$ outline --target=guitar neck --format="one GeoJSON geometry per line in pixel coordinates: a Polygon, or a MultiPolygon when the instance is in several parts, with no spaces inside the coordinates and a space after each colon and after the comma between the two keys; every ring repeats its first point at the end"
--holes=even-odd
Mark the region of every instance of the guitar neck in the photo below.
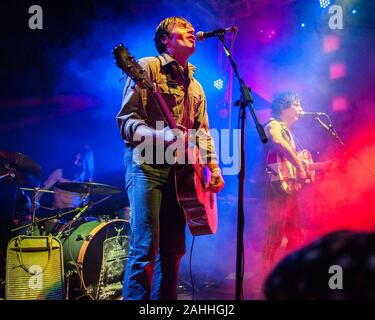
{"type": "MultiPolygon", "coordinates": [[[[153,92],[154,96],[157,101],[157,104],[166,121],[171,129],[176,129],[178,128],[176,123],[172,115],[171,114],[169,109],[165,101],[161,95],[157,88],[153,92]]],[[[198,163],[193,163],[192,165],[197,176],[201,182],[202,184],[203,189],[204,187],[204,182],[205,180],[204,175],[198,163]]]]}
{"type": "Polygon", "coordinates": [[[325,170],[330,166],[331,162],[329,161],[325,162],[321,162],[313,163],[308,166],[309,170],[310,170],[314,171],[325,170]]]}
{"type": "Polygon", "coordinates": [[[157,106],[162,114],[169,127],[172,129],[177,129],[178,127],[172,115],[171,114],[169,109],[165,101],[161,95],[158,89],[158,88],[152,92],[154,95],[155,99],[157,103],[157,106]]]}
{"type": "Polygon", "coordinates": [[[120,44],[114,48],[113,53],[115,58],[116,64],[120,69],[133,79],[137,85],[141,88],[145,89],[154,97],[155,103],[161,114],[168,125],[172,129],[176,129],[178,128],[174,119],[172,116],[168,107],[161,95],[157,86],[151,79],[147,73],[129,52],[128,49],[121,44],[120,44]]]}

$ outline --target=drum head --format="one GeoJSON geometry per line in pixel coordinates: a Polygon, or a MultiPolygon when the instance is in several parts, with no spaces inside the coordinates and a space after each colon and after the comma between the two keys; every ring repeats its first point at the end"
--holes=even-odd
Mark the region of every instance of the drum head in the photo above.
{"type": "Polygon", "coordinates": [[[69,222],[60,230],[59,234],[63,247],[65,274],[71,278],[70,286],[71,298],[75,298],[86,295],[93,299],[117,299],[122,294],[122,281],[128,254],[129,238],[129,225],[127,221],[118,219],[106,221],[90,218],[83,218],[73,222],[69,222]]]}

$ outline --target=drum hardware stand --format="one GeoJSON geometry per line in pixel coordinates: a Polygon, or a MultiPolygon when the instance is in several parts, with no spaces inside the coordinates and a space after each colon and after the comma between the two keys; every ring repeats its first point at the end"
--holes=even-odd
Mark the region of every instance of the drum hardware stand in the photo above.
{"type": "MultiPolygon", "coordinates": [[[[106,200],[112,196],[110,195],[94,203],[89,203],[82,208],[72,220],[72,222],[76,221],[83,213],[92,208],[96,205],[106,200]]],[[[89,195],[89,193],[88,193],[83,196],[83,203],[85,203],[87,198],[89,195]]]]}
{"type": "Polygon", "coordinates": [[[6,166],[2,166],[8,171],[6,174],[0,175],[0,180],[4,178],[10,177],[10,179],[14,179],[15,178],[15,174],[11,171],[11,169],[6,166]]]}
{"type": "MultiPolygon", "coordinates": [[[[78,212],[69,223],[72,225],[72,223],[78,220],[81,216],[84,213],[99,203],[111,197],[111,195],[94,203],[89,203],[85,205],[85,206],[81,208],[82,207],[75,208],[75,209],[61,215],[57,215],[53,217],[47,218],[48,219],[53,219],[57,217],[60,217],[64,215],[78,211],[78,212]]],[[[89,195],[89,193],[88,193],[83,196],[83,203],[84,203],[89,195]]],[[[57,237],[60,237],[64,232],[65,231],[60,231],[57,235],[57,237]]],[[[45,220],[47,219],[44,219],[41,221],[45,220]]]]}
{"type": "Polygon", "coordinates": [[[112,197],[112,195],[109,195],[103,198],[104,199],[99,200],[96,202],[91,204],[90,207],[91,208],[104,201],[112,197]]]}
{"type": "Polygon", "coordinates": [[[20,190],[29,191],[33,191],[32,205],[31,206],[32,221],[30,224],[19,227],[11,230],[11,232],[14,232],[20,230],[24,228],[30,227],[28,231],[27,232],[28,235],[32,235],[36,224],[38,222],[38,223],[45,220],[50,219],[50,218],[39,220],[37,221],[35,215],[36,210],[39,204],[38,205],[37,197],[39,193],[55,193],[54,191],[43,189],[37,188],[39,187],[33,188],[27,188],[21,187],[20,190]]]}
{"type": "Polygon", "coordinates": [[[69,289],[70,283],[70,279],[72,276],[72,271],[68,271],[65,277],[65,300],[69,300],[69,293],[70,287],[69,289]]]}
{"type": "Polygon", "coordinates": [[[39,164],[32,159],[23,154],[19,152],[13,152],[4,150],[0,150],[0,167],[4,169],[5,174],[0,174],[0,180],[9,177],[12,183],[16,183],[18,185],[24,185],[28,183],[35,185],[39,183],[42,176],[42,170],[39,164]],[[34,180],[33,182],[30,180],[34,180]]]}
{"type": "MultiPolygon", "coordinates": [[[[69,226],[68,231],[70,230],[72,223],[79,219],[80,216],[90,208],[90,205],[88,204],[81,208],[80,207],[73,210],[69,212],[68,213],[71,213],[75,211],[79,211],[78,212],[69,223],[70,223],[70,228],[69,226]]],[[[58,239],[64,232],[64,231],[60,231],[57,235],[58,239]]],[[[64,215],[67,214],[67,213],[64,213],[64,215]]]]}

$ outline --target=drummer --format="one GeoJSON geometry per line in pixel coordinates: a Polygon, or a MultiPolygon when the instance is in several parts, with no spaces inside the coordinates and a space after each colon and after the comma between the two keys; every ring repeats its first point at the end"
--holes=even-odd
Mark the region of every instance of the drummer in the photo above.
{"type": "MultiPolygon", "coordinates": [[[[92,182],[94,173],[94,155],[92,149],[87,145],[75,153],[73,164],[70,176],[69,175],[69,171],[65,171],[60,168],[53,171],[44,183],[42,187],[44,189],[53,189],[54,193],[52,204],[51,206],[44,206],[42,205],[39,207],[47,210],[70,208],[75,208],[87,204],[88,200],[87,196],[83,194],[74,193],[57,188],[55,185],[62,182],[92,182]]],[[[41,197],[40,195],[39,200],[40,202],[41,197]]]]}

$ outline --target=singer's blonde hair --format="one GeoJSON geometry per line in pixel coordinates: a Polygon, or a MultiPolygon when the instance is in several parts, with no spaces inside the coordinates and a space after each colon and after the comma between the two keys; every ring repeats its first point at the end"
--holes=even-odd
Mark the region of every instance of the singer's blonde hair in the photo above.
{"type": "Polygon", "coordinates": [[[157,50],[160,54],[166,51],[166,46],[162,41],[164,37],[165,36],[170,37],[171,32],[174,26],[179,24],[182,23],[192,27],[192,24],[186,19],[180,16],[174,16],[166,18],[165,19],[161,21],[156,29],[155,33],[154,38],[155,45],[157,50]]]}

